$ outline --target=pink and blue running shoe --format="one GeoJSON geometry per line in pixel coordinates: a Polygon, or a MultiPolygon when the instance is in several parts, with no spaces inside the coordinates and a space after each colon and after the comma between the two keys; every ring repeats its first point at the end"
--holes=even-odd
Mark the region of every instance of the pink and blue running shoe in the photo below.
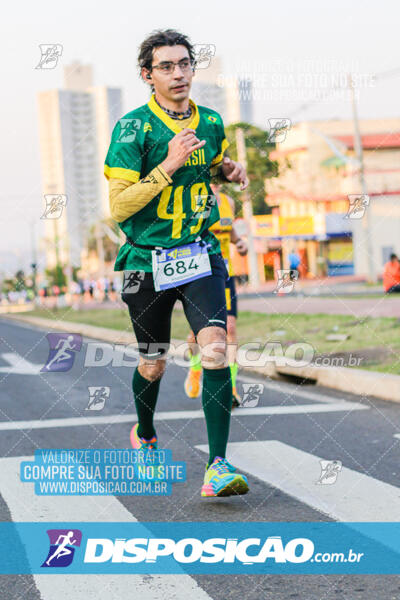
{"type": "Polygon", "coordinates": [[[203,485],[201,491],[201,496],[206,497],[227,496],[236,494],[241,495],[246,494],[249,490],[248,482],[246,476],[239,473],[235,473],[236,468],[227,461],[226,458],[216,457],[211,465],[207,465],[203,485]]]}
{"type": "Polygon", "coordinates": [[[137,431],[139,426],[138,422],[132,429],[130,433],[130,441],[133,449],[148,450],[157,450],[157,437],[155,436],[148,440],[144,438],[139,437],[137,431]]]}

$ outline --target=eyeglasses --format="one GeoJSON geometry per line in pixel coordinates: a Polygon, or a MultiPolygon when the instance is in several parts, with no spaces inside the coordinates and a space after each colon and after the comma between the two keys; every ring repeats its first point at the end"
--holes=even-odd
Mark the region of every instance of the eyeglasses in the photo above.
{"type": "Polygon", "coordinates": [[[182,59],[178,62],[168,61],[162,62],[157,65],[153,65],[150,69],[157,69],[161,72],[165,74],[170,74],[174,72],[176,64],[178,65],[181,71],[185,73],[189,71],[192,67],[193,63],[190,59],[182,59]]]}

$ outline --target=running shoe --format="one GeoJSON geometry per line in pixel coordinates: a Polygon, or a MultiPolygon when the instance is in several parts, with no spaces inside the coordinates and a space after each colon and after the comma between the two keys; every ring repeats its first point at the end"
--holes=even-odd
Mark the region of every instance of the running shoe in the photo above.
{"type": "Polygon", "coordinates": [[[236,387],[233,387],[232,392],[232,410],[237,407],[241,406],[241,401],[240,397],[237,392],[236,387]]]}
{"type": "Polygon", "coordinates": [[[139,422],[131,429],[130,436],[130,441],[133,449],[148,450],[157,450],[157,437],[155,436],[148,440],[144,438],[139,437],[137,433],[139,422]]]}
{"type": "Polygon", "coordinates": [[[201,387],[201,379],[202,369],[189,369],[187,376],[185,380],[184,387],[186,395],[190,398],[196,398],[200,395],[201,387]]]}
{"type": "Polygon", "coordinates": [[[226,496],[238,494],[239,495],[246,494],[249,490],[247,478],[246,476],[235,472],[236,468],[227,461],[226,458],[216,457],[210,466],[207,465],[204,479],[204,483],[201,490],[201,496],[205,497],[226,496]]]}

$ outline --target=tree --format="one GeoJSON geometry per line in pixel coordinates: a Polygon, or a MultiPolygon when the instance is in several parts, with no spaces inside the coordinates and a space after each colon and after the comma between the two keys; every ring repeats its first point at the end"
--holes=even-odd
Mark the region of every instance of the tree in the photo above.
{"type": "Polygon", "coordinates": [[[56,285],[61,288],[65,286],[67,282],[62,266],[59,265],[53,268],[48,268],[45,270],[45,274],[50,286],[56,285]]]}
{"type": "Polygon", "coordinates": [[[18,270],[15,275],[15,289],[16,291],[20,291],[26,288],[25,279],[25,275],[23,270],[18,270]]]}
{"type": "MultiPolygon", "coordinates": [[[[118,236],[118,227],[116,223],[110,217],[109,219],[105,219],[100,222],[101,237],[103,245],[104,251],[104,258],[107,263],[114,260],[118,252],[119,245],[110,239],[110,238],[106,233],[103,226],[104,225],[114,233],[117,238],[118,236]]],[[[89,231],[88,242],[88,250],[97,250],[96,229],[96,225],[92,225],[89,231]]]]}
{"type": "MultiPolygon", "coordinates": [[[[227,126],[225,129],[226,135],[229,142],[228,154],[233,160],[237,160],[237,154],[235,132],[238,127],[243,129],[245,138],[247,157],[247,170],[250,182],[248,190],[253,206],[253,210],[254,214],[270,214],[271,210],[265,202],[265,198],[266,194],[264,184],[264,179],[278,176],[278,162],[269,160],[269,154],[271,150],[275,149],[275,143],[268,142],[268,132],[248,123],[241,122],[227,126]]],[[[230,195],[235,201],[235,216],[242,216],[242,204],[240,200],[240,193],[239,186],[232,187],[232,184],[223,184],[223,191],[230,195]]]]}

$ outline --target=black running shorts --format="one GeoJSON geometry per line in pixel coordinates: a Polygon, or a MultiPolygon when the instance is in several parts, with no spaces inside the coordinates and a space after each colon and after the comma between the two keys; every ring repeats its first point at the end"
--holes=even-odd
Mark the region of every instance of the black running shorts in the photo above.
{"type": "Polygon", "coordinates": [[[181,300],[185,315],[191,328],[195,335],[203,328],[211,326],[218,326],[226,330],[227,313],[225,288],[228,278],[227,270],[221,254],[213,254],[209,256],[212,274],[176,287],[155,292],[152,273],[146,272],[136,293],[122,293],[121,298],[128,305],[129,313],[138,345],[140,355],[152,359],[160,358],[168,351],[171,333],[171,320],[173,308],[177,299],[181,300]]]}

